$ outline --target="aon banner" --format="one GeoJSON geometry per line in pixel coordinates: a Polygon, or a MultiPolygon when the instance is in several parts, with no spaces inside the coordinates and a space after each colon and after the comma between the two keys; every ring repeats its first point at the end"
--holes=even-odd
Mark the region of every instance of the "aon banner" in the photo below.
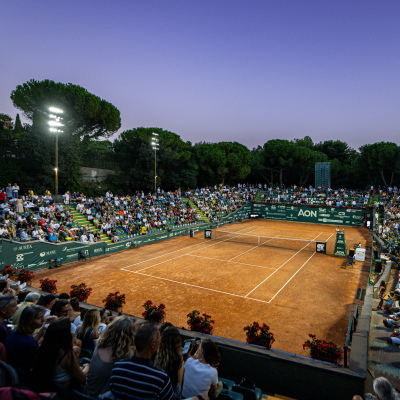
{"type": "Polygon", "coordinates": [[[360,226],[362,222],[364,212],[361,210],[342,208],[317,207],[301,206],[279,205],[253,204],[252,207],[252,213],[259,213],[261,218],[280,220],[325,224],[356,226],[360,226]]]}

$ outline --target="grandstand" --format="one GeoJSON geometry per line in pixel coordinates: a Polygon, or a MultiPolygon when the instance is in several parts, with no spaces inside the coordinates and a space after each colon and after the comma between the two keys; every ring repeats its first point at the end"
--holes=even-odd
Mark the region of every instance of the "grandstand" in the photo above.
{"type": "MultiPolygon", "coordinates": [[[[214,337],[223,350],[224,358],[220,368],[220,376],[239,382],[243,375],[241,365],[252,365],[251,376],[264,393],[285,395],[294,398],[313,398],[313,392],[326,393],[326,399],[363,392],[366,378],[369,321],[372,315],[375,321],[379,316],[379,312],[372,311],[373,287],[383,277],[374,273],[373,251],[368,251],[366,263],[346,267],[345,260],[332,258],[336,225],[345,226],[347,243],[361,243],[366,248],[372,248],[368,231],[359,227],[368,216],[376,217],[364,207],[370,199],[367,193],[349,193],[346,201],[344,192],[339,192],[338,196],[298,195],[296,191],[257,191],[261,203],[247,203],[245,193],[234,196],[232,202],[220,192],[213,194],[206,190],[196,196],[191,194],[188,199],[173,199],[175,211],[161,228],[152,225],[146,235],[140,235],[139,230],[127,232],[122,225],[114,225],[114,236],[121,236],[115,244],[105,233],[100,233],[102,241],[84,244],[88,257],[94,257],[82,270],[81,263],[68,263],[78,260],[82,246],[81,242],[65,241],[58,244],[28,241],[18,244],[18,236],[10,240],[3,237],[2,246],[4,257],[1,263],[24,266],[37,271],[37,277],[53,277],[60,281],[59,290],[67,291],[71,283],[89,282],[94,291],[90,301],[95,306],[101,306],[101,288],[96,280],[111,290],[122,289],[127,296],[129,306],[124,307],[124,312],[135,315],[141,315],[140,305],[150,297],[156,297],[173,309],[168,316],[176,326],[185,326],[185,312],[196,307],[208,312],[219,322],[214,337]],[[344,347],[348,358],[344,367],[312,360],[302,354],[300,348],[306,337],[298,335],[309,330],[344,347]],[[278,340],[272,350],[266,350],[243,343],[242,327],[251,320],[233,324],[241,313],[253,319],[264,317],[274,328],[278,340]],[[336,323],[329,323],[310,310],[313,305],[318,312],[322,304],[325,313],[334,315],[334,308],[341,308],[343,304],[350,305],[336,323]],[[60,255],[64,267],[51,271],[45,270],[51,260],[60,255]],[[327,255],[315,255],[316,241],[326,243],[327,255]],[[204,238],[204,230],[212,227],[212,242],[204,238]],[[278,327],[277,322],[287,319],[285,312],[289,312],[290,330],[287,322],[278,327]],[[200,218],[186,219],[189,209],[200,218]],[[308,327],[299,310],[307,310],[308,327]],[[121,250],[127,250],[106,258],[96,258],[121,250]],[[315,284],[318,295],[306,292],[315,284]],[[265,278],[269,286],[257,287],[256,281],[263,283],[265,278]],[[246,219],[252,214],[260,218],[250,221],[246,219]],[[267,268],[275,268],[271,279],[267,268]],[[188,235],[192,228],[194,232],[195,241],[188,235]],[[311,305],[313,297],[318,299],[318,304],[311,305]],[[227,315],[226,304],[233,313],[227,315]],[[184,248],[180,249],[179,240],[184,242],[184,248]],[[288,388],[286,382],[290,379],[293,384],[288,388]],[[338,296],[333,302],[332,295],[338,296]],[[188,297],[182,298],[184,292],[188,297]]],[[[71,215],[79,230],[89,225],[92,232],[101,231],[80,212],[71,207],[71,215]]],[[[392,234],[387,228],[377,240],[395,251],[397,241],[395,226],[390,224],[392,234]]],[[[385,223],[387,214],[380,199],[376,224],[385,223]]],[[[163,207],[166,203],[158,199],[149,205],[144,217],[151,217],[151,207],[163,207]]],[[[196,333],[181,331],[183,337],[199,337],[196,333]]],[[[107,212],[119,214],[120,208],[115,205],[107,212]]]]}

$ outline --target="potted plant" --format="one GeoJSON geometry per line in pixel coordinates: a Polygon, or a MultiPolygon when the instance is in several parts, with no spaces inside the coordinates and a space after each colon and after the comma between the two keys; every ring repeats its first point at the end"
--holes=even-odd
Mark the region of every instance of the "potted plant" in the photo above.
{"type": "Polygon", "coordinates": [[[125,294],[120,294],[120,292],[118,291],[114,293],[109,293],[107,297],[101,301],[105,304],[105,308],[114,311],[122,311],[122,305],[126,303],[125,298],[125,294]]]}
{"type": "Polygon", "coordinates": [[[31,285],[31,283],[34,278],[34,272],[27,269],[23,268],[18,271],[17,276],[18,281],[22,282],[20,283],[24,283],[26,282],[30,287],[31,285]]]}
{"type": "Polygon", "coordinates": [[[56,284],[57,280],[52,280],[48,278],[44,278],[46,279],[41,279],[39,280],[41,289],[42,290],[46,292],[55,294],[57,292],[57,288],[56,284]]]}
{"type": "Polygon", "coordinates": [[[187,314],[187,319],[188,317],[187,323],[191,331],[194,331],[208,334],[212,334],[214,320],[211,319],[211,315],[205,314],[207,313],[200,314],[200,312],[194,309],[191,313],[187,314]]]}
{"type": "Polygon", "coordinates": [[[316,335],[310,334],[309,333],[309,337],[313,340],[307,340],[303,345],[303,350],[309,348],[310,350],[311,357],[319,360],[326,361],[333,363],[340,363],[343,355],[343,351],[337,347],[337,345],[332,342],[329,342],[325,340],[316,339],[316,335]]]}
{"type": "Polygon", "coordinates": [[[161,318],[161,322],[163,322],[165,318],[166,314],[164,310],[165,310],[165,305],[161,303],[159,306],[153,305],[152,301],[148,299],[143,305],[144,309],[145,309],[142,315],[144,319],[149,320],[150,315],[152,312],[156,312],[160,314],[161,318]]]}
{"type": "Polygon", "coordinates": [[[5,265],[4,270],[1,271],[2,275],[3,276],[8,275],[8,278],[15,280],[17,279],[17,275],[19,270],[16,268],[12,267],[9,265],[5,265]]]}
{"type": "Polygon", "coordinates": [[[274,335],[270,330],[269,326],[264,323],[260,326],[259,322],[254,321],[252,324],[244,327],[244,331],[246,332],[246,343],[262,346],[270,349],[272,344],[275,340],[274,335]]]}
{"type": "Polygon", "coordinates": [[[82,283],[78,285],[72,285],[71,288],[70,293],[69,293],[71,298],[78,298],[80,302],[86,302],[88,298],[92,291],[92,288],[88,287],[85,283],[82,283]]]}

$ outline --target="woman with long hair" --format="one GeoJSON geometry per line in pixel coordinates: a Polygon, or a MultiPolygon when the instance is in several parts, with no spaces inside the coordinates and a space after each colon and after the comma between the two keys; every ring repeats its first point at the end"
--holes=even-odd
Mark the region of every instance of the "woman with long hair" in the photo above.
{"type": "Polygon", "coordinates": [[[182,355],[182,345],[181,336],[177,328],[173,327],[169,327],[162,332],[159,346],[155,360],[155,365],[166,372],[170,378],[172,386],[175,392],[176,398],[180,398],[181,396],[184,368],[184,363],[182,355]]]}
{"type": "Polygon", "coordinates": [[[82,340],[82,350],[87,350],[93,353],[99,336],[98,330],[100,325],[100,314],[99,310],[91,309],[86,312],[82,324],[78,328],[76,332],[77,339],[82,340]]]}
{"type": "Polygon", "coordinates": [[[44,335],[45,329],[43,325],[44,323],[45,308],[37,305],[29,305],[23,309],[17,327],[8,335],[4,344],[5,346],[7,357],[7,363],[25,373],[27,373],[33,366],[36,355],[39,347],[39,343],[44,335]],[[36,335],[33,335],[36,330],[38,330],[36,335]]]}
{"type": "Polygon", "coordinates": [[[80,368],[79,361],[73,349],[73,338],[71,332],[71,322],[69,317],[62,317],[51,323],[47,329],[43,342],[40,347],[37,355],[33,371],[34,382],[39,385],[38,390],[52,390],[52,384],[56,383],[66,386],[83,383],[89,370],[89,364],[86,364],[83,369],[80,368]]]}
{"type": "Polygon", "coordinates": [[[109,388],[108,384],[112,369],[116,361],[132,357],[135,349],[134,344],[134,337],[137,325],[133,319],[125,316],[121,316],[114,319],[105,329],[98,342],[91,361],[91,365],[89,373],[87,377],[84,393],[92,397],[97,397],[101,394],[107,392],[109,388]]]}

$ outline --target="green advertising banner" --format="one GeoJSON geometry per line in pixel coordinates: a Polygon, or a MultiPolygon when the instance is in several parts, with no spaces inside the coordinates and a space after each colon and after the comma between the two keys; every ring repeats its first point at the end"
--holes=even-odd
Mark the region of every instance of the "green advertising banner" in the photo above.
{"type": "Polygon", "coordinates": [[[261,218],[290,221],[301,222],[328,224],[352,226],[360,226],[363,219],[364,210],[341,208],[319,207],[300,206],[278,205],[253,204],[252,213],[258,213],[261,218]]]}

